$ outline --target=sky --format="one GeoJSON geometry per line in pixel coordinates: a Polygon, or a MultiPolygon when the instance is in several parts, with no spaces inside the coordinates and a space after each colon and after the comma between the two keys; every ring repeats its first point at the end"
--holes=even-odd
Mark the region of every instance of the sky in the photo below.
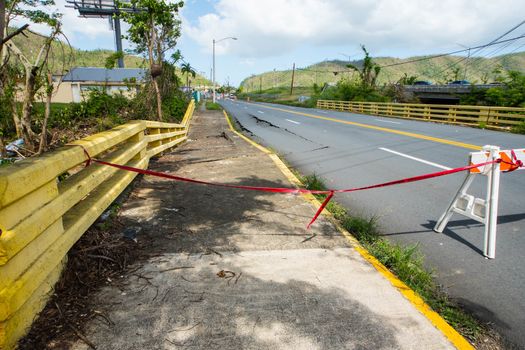
{"type": "MultiPolygon", "coordinates": [[[[212,63],[212,41],[235,36],[238,40],[227,39],[216,43],[216,79],[218,83],[238,86],[243,79],[251,75],[273,70],[290,70],[294,62],[298,68],[326,60],[338,59],[343,60],[363,58],[359,45],[364,44],[372,56],[390,56],[402,58],[419,55],[437,54],[488,43],[525,19],[525,1],[521,0],[286,0],[187,0],[180,12],[182,31],[177,47],[197,72],[210,78],[212,63]]],[[[107,19],[79,18],[75,10],[65,6],[65,0],[55,0],[57,8],[63,13],[64,31],[72,45],[77,48],[87,50],[102,48],[115,49],[114,36],[107,19]]],[[[508,38],[525,34],[525,24],[509,34],[508,38]]],[[[508,47],[508,52],[525,44],[525,38],[508,47]]],[[[132,47],[125,41],[124,49],[132,47]]]]}

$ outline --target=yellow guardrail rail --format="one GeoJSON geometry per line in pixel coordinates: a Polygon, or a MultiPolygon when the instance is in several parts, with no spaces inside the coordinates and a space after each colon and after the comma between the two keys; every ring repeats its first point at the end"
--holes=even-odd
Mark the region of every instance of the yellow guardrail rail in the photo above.
{"type": "Polygon", "coordinates": [[[84,168],[85,156],[82,146],[90,155],[106,161],[141,168],[148,167],[150,158],[172,148],[186,140],[190,122],[195,106],[193,99],[189,105],[182,122],[178,124],[149,121],[134,121],[71,143],[57,150],[36,158],[30,158],[0,169],[0,349],[14,348],[18,339],[26,333],[35,317],[45,305],[48,297],[59,277],[67,259],[67,253],[72,246],[130,183],[137,174],[97,164],[84,168]],[[72,174],[60,182],[59,177],[66,173],[72,174]]]}
{"type": "Polygon", "coordinates": [[[525,108],[500,107],[478,106],[452,105],[410,104],[397,103],[363,102],[324,100],[318,100],[317,105],[318,108],[382,116],[456,124],[473,125],[496,129],[509,129],[525,120],[525,108]]]}

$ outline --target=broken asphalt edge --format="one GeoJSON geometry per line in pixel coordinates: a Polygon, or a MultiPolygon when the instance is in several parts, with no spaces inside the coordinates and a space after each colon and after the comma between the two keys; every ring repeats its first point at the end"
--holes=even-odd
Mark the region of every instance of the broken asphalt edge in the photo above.
{"type": "MultiPolygon", "coordinates": [[[[399,279],[358,242],[355,237],[340,225],[339,223],[328,210],[324,209],[321,213],[330,220],[341,234],[347,239],[351,246],[400,292],[410,303],[434,325],[458,350],[474,350],[474,347],[460,334],[441,317],[437,312],[433,311],[419,295],[399,279]]],[[[281,159],[278,155],[244,135],[235,130],[229,117],[225,110],[222,111],[231,131],[253,146],[269,156],[279,169],[293,185],[301,187],[302,183],[281,159]]],[[[318,208],[322,204],[311,194],[301,194],[303,198],[318,208]]]]}

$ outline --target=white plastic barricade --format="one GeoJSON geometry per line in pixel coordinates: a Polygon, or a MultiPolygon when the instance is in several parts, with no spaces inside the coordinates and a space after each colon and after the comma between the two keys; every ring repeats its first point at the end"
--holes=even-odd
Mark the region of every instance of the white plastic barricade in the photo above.
{"type": "Polygon", "coordinates": [[[496,250],[496,241],[500,172],[506,172],[525,168],[518,166],[525,164],[525,149],[521,149],[500,151],[500,147],[487,145],[483,147],[483,151],[470,153],[470,165],[479,164],[496,160],[501,158],[501,162],[496,162],[476,168],[471,169],[445,212],[440,218],[433,230],[441,234],[454,213],[457,213],[475,220],[485,225],[484,246],[483,253],[487,258],[494,259],[496,250]],[[487,176],[487,185],[486,198],[477,198],[467,192],[476,175],[482,175],[487,176]]]}

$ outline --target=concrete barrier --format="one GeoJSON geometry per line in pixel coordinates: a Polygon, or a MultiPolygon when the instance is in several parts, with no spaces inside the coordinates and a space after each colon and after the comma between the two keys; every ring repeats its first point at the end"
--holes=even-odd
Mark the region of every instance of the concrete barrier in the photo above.
{"type": "Polygon", "coordinates": [[[134,121],[71,143],[57,150],[36,158],[30,158],[0,169],[0,349],[13,349],[18,339],[25,335],[34,319],[44,306],[65,265],[69,249],[132,181],[136,174],[97,164],[84,168],[86,156],[82,147],[92,156],[110,162],[142,168],[148,167],[150,158],[174,147],[186,140],[190,120],[196,107],[192,99],[180,124],[149,121],[134,121]]]}
{"type": "Polygon", "coordinates": [[[318,108],[351,112],[357,113],[401,118],[455,124],[481,126],[494,129],[509,129],[525,120],[525,108],[482,106],[450,105],[413,104],[395,103],[367,102],[342,101],[325,100],[318,100],[317,105],[318,108]]]}

